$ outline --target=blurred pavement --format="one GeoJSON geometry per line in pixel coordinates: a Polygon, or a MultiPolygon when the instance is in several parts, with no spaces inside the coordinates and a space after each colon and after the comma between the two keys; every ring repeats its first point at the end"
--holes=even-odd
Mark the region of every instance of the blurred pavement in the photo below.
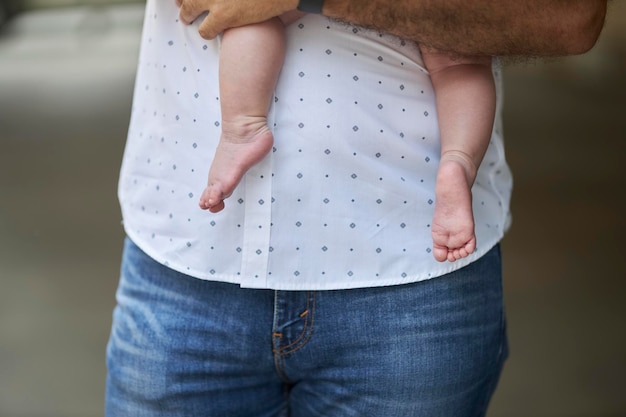
{"type": "MultiPolygon", "coordinates": [[[[141,4],[51,10],[17,17],[0,35],[0,417],[93,417],[102,415],[105,370],[104,354],[111,318],[123,237],[116,195],[116,183],[125,140],[143,10],[141,4]]],[[[505,134],[509,161],[515,176],[512,229],[504,242],[505,283],[511,354],[488,417],[626,417],[626,276],[622,262],[626,252],[626,151],[626,3],[613,2],[607,27],[598,45],[587,55],[543,62],[528,62],[506,68],[505,134]]]]}

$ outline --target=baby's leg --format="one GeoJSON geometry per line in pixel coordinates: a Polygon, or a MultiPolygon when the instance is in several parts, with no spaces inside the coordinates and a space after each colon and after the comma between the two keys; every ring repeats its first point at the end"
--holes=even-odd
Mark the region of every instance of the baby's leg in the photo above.
{"type": "Polygon", "coordinates": [[[488,146],[492,131],[495,112],[495,88],[491,70],[491,57],[450,57],[432,50],[423,52],[424,60],[431,76],[436,95],[441,141],[441,156],[435,192],[435,212],[431,228],[434,257],[439,261],[454,261],[467,256],[476,249],[471,189],[479,166],[488,146]]]}
{"type": "Polygon", "coordinates": [[[285,44],[284,25],[278,17],[265,22],[253,25],[230,29],[223,33],[219,67],[222,132],[209,173],[208,184],[200,198],[200,207],[217,213],[224,208],[223,200],[230,196],[248,169],[258,162],[271,150],[273,143],[273,136],[267,124],[267,114],[284,57],[285,44]]]}

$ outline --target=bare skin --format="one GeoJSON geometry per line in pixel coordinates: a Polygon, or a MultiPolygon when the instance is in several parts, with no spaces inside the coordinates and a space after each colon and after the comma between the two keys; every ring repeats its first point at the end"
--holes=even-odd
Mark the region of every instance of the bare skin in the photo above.
{"type": "Polygon", "coordinates": [[[230,196],[246,172],[265,157],[273,146],[273,135],[267,124],[267,115],[275,86],[284,60],[285,40],[284,27],[303,15],[298,12],[290,12],[261,23],[227,30],[223,33],[219,66],[221,111],[222,115],[222,131],[209,173],[207,186],[201,194],[199,207],[215,213],[223,210],[225,206],[224,200],[230,196]]]}
{"type": "Polygon", "coordinates": [[[209,173],[208,183],[200,198],[199,206],[212,212],[218,212],[224,208],[224,200],[230,196],[247,170],[262,159],[271,149],[273,142],[273,136],[267,125],[267,114],[273,93],[284,58],[285,40],[283,24],[278,17],[258,24],[228,30],[223,34],[219,66],[222,131],[209,173]]]}
{"type": "Polygon", "coordinates": [[[216,213],[224,209],[224,200],[230,196],[246,172],[265,157],[271,149],[273,144],[273,136],[267,125],[266,116],[242,116],[238,120],[222,122],[223,131],[209,173],[208,183],[200,198],[200,208],[216,213]]]}
{"type": "Polygon", "coordinates": [[[440,130],[441,154],[435,190],[435,210],[431,227],[431,233],[433,241],[433,254],[436,260],[452,262],[467,256],[474,252],[477,243],[475,233],[471,189],[477,174],[477,170],[488,147],[491,136],[495,114],[495,87],[491,66],[491,58],[475,56],[454,57],[431,48],[421,47],[422,55],[426,66],[429,71],[436,96],[438,120],[440,130]]]}
{"type": "MultiPolygon", "coordinates": [[[[559,55],[585,52],[595,43],[601,27],[606,9],[606,0],[591,0],[562,2],[558,0],[529,0],[542,6],[541,16],[529,12],[531,8],[526,1],[521,7],[516,3],[506,5],[489,3],[479,7],[473,3],[471,10],[463,9],[464,4],[454,0],[443,2],[400,0],[389,5],[389,13],[379,13],[381,5],[378,0],[354,7],[353,0],[324,0],[324,14],[333,17],[396,34],[402,37],[419,40],[431,49],[436,46],[441,50],[454,50],[457,58],[466,53],[478,55],[559,55]],[[418,17],[422,25],[413,25],[414,18],[418,17]],[[496,24],[502,24],[502,30],[493,29],[496,24]],[[421,33],[414,32],[417,27],[425,28],[421,33]],[[560,18],[555,25],[555,11],[560,18]],[[528,30],[530,22],[534,24],[533,30],[528,30]]],[[[484,151],[470,146],[468,154],[461,148],[447,147],[442,130],[442,156],[436,187],[436,205],[432,229],[434,256],[439,261],[453,261],[469,255],[476,247],[471,201],[471,188],[484,151]]],[[[209,177],[209,184],[202,196],[200,206],[214,212],[224,209],[223,200],[229,196],[245,172],[270,150],[273,139],[266,123],[253,119],[247,121],[240,119],[235,123],[222,122],[227,131],[222,136],[209,177]],[[233,134],[229,133],[229,124],[240,131],[233,134]],[[249,128],[248,133],[241,133],[242,123],[249,128]]],[[[232,27],[255,21],[261,17],[291,10],[297,5],[297,0],[255,1],[249,4],[244,0],[237,2],[222,0],[185,0],[181,10],[181,20],[189,23],[205,10],[211,10],[200,26],[200,34],[206,38],[213,38],[225,27],[232,27]]],[[[443,94],[438,95],[438,110],[442,115],[446,107],[441,105],[443,94]]],[[[434,75],[439,70],[430,70],[434,75]]]]}
{"type": "MultiPolygon", "coordinates": [[[[471,199],[471,188],[479,165],[489,142],[495,110],[495,92],[491,75],[491,58],[477,57],[454,57],[431,48],[421,48],[425,64],[430,73],[437,98],[437,107],[441,134],[442,156],[437,180],[435,212],[432,225],[433,253],[438,261],[455,261],[472,253],[476,246],[471,199]]],[[[209,173],[208,183],[200,198],[200,208],[218,213],[225,208],[224,200],[230,196],[246,172],[269,152],[273,144],[273,136],[267,124],[267,112],[284,56],[284,22],[276,18],[259,24],[227,30],[223,35],[220,59],[220,85],[222,116],[222,132],[209,173]]],[[[300,16],[292,16],[293,21],[300,16]]]]}
{"type": "MultiPolygon", "coordinates": [[[[472,0],[370,0],[325,0],[322,13],[329,17],[385,32],[442,50],[464,55],[517,56],[558,56],[584,53],[594,45],[600,34],[607,8],[607,0],[472,0]]],[[[183,22],[190,23],[203,13],[211,10],[201,23],[199,32],[202,37],[211,40],[226,29],[263,21],[296,8],[299,0],[176,0],[181,9],[180,16],[183,22]]]]}
{"type": "Polygon", "coordinates": [[[472,165],[468,157],[461,154],[443,154],[438,170],[435,194],[435,211],[432,222],[431,231],[433,242],[433,254],[436,260],[442,262],[447,260],[452,262],[468,256],[476,249],[476,238],[474,228],[474,220],[472,208],[472,197],[471,188],[474,181],[476,169],[472,165]]]}

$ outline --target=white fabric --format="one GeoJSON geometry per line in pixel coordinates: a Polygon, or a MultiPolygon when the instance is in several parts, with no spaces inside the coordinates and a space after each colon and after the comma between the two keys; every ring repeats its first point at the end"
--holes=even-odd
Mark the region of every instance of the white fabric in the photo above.
{"type": "MultiPolygon", "coordinates": [[[[199,210],[198,199],[207,182],[207,175],[220,132],[220,115],[217,70],[219,40],[205,41],[197,34],[197,23],[188,27],[178,21],[178,12],[172,0],[148,0],[130,129],[121,174],[119,193],[126,232],[147,254],[169,267],[198,278],[238,283],[245,287],[293,290],[340,289],[401,284],[430,278],[453,271],[477,259],[500,240],[508,224],[511,177],[505,161],[500,126],[500,102],[494,134],[473,190],[478,248],[475,254],[461,261],[440,263],[433,259],[430,223],[433,215],[435,179],[439,157],[438,124],[432,87],[415,44],[339,23],[317,15],[308,15],[288,27],[287,55],[269,118],[275,137],[274,151],[249,172],[220,214],[199,210]]],[[[498,68],[494,70],[499,89],[500,77],[498,68]]]]}

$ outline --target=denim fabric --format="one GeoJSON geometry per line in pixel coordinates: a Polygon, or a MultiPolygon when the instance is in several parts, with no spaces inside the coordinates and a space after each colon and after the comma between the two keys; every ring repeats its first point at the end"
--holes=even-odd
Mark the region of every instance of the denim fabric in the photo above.
{"type": "Polygon", "coordinates": [[[507,354],[501,282],[500,252],[497,246],[476,262],[449,275],[417,283],[397,286],[333,291],[283,291],[244,289],[232,284],[204,281],[174,271],[155,262],[127,239],[107,356],[108,371],[106,401],[106,417],[180,416],[259,417],[281,416],[304,417],[320,416],[329,417],[367,416],[378,417],[483,417],[507,354]]]}

